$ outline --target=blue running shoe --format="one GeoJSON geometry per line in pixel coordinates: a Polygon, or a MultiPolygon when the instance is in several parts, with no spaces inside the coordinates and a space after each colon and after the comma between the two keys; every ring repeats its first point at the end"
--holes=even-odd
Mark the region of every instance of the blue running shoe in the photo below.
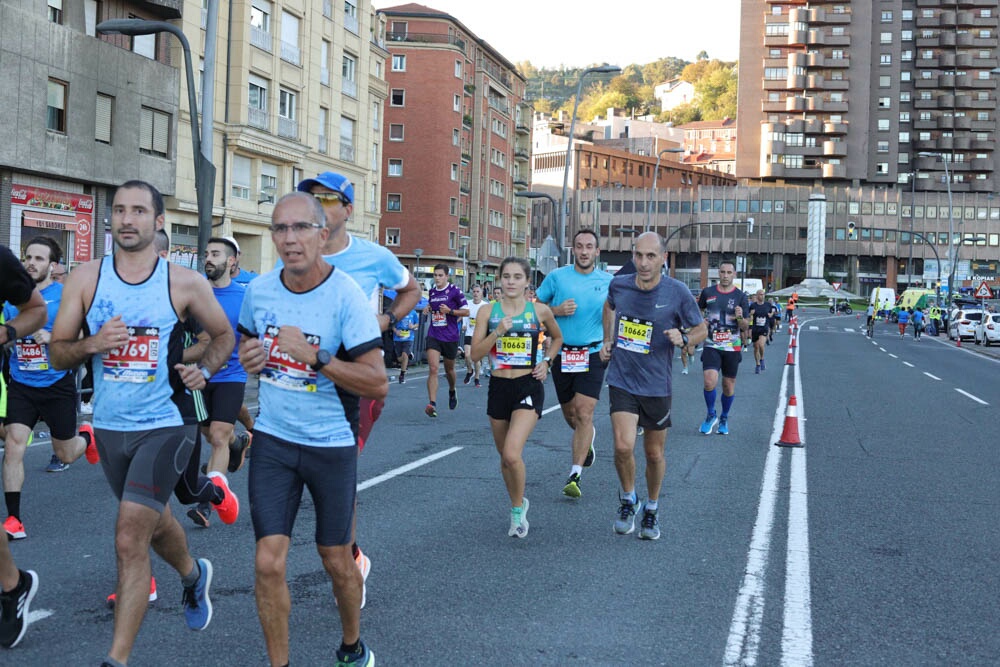
{"type": "Polygon", "coordinates": [[[358,653],[348,653],[338,649],[336,667],[374,667],[375,661],[373,652],[367,647],[363,641],[359,641],[360,647],[358,653]]]}
{"type": "Polygon", "coordinates": [[[759,374],[761,369],[759,364],[758,363],[755,367],[755,374],[759,374]]]}
{"type": "Polygon", "coordinates": [[[763,371],[765,370],[765,362],[763,358],[762,358],[760,362],[760,370],[763,371]]]}
{"type": "Polygon", "coordinates": [[[202,558],[196,561],[199,572],[199,578],[194,585],[184,588],[182,601],[185,616],[188,627],[193,630],[204,630],[209,624],[212,617],[212,606],[209,594],[213,573],[212,563],[206,559],[202,558]]]}
{"type": "Polygon", "coordinates": [[[711,434],[713,429],[718,422],[718,419],[715,413],[708,413],[705,420],[700,427],[700,433],[707,435],[711,434]]]}
{"type": "Polygon", "coordinates": [[[632,534],[635,528],[635,518],[637,513],[641,511],[642,505],[639,501],[634,503],[626,498],[622,498],[619,493],[620,501],[620,507],[617,513],[617,517],[613,524],[614,532],[620,535],[632,534]]]}
{"type": "Polygon", "coordinates": [[[719,435],[729,435],[728,420],[728,416],[723,416],[719,419],[718,426],[718,431],[717,431],[719,435]]]}

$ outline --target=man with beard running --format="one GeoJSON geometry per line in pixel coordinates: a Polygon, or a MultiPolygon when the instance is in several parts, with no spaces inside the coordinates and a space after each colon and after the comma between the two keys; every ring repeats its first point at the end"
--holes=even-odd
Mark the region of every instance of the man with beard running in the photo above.
{"type": "Polygon", "coordinates": [[[731,260],[723,260],[718,267],[719,283],[705,288],[699,297],[698,305],[704,311],[708,327],[708,336],[703,346],[702,358],[704,381],[704,397],[707,408],[707,415],[699,430],[703,435],[710,435],[716,424],[720,435],[729,435],[728,417],[734,398],[737,373],[742,353],[741,340],[748,328],[744,315],[749,309],[749,304],[745,293],[733,284],[735,276],[735,263],[731,260]],[[716,407],[717,387],[720,374],[722,378],[721,416],[717,416],[716,407]]]}
{"type": "Polygon", "coordinates": [[[573,241],[574,264],[550,271],[536,292],[539,301],[550,306],[563,336],[563,345],[552,366],[552,378],[565,421],[573,431],[571,442],[571,471],[562,493],[571,498],[581,498],[580,482],[583,468],[591,466],[595,458],[594,442],[596,438],[593,416],[603,384],[606,365],[600,355],[603,338],[602,313],[612,275],[596,268],[600,252],[598,236],[593,229],[583,228],[576,232],[573,241]]]}

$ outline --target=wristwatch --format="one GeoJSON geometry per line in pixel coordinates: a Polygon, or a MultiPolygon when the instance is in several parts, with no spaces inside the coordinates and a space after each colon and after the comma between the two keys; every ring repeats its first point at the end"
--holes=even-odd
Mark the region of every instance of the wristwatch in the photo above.
{"type": "Polygon", "coordinates": [[[393,312],[390,310],[385,313],[388,318],[388,325],[391,329],[398,321],[398,319],[393,312]]]}
{"type": "Polygon", "coordinates": [[[319,372],[331,361],[331,356],[330,352],[324,349],[319,349],[317,352],[317,360],[315,364],[311,364],[310,366],[314,371],[319,372]]]}
{"type": "Polygon", "coordinates": [[[686,334],[682,332],[681,334],[682,340],[682,345],[683,347],[687,347],[689,343],[689,338],[686,334]]]}
{"type": "Polygon", "coordinates": [[[551,367],[551,357],[547,356],[544,356],[542,360],[543,362],[547,363],[547,365],[551,367]]]}
{"type": "Polygon", "coordinates": [[[7,342],[10,343],[14,342],[17,338],[17,332],[14,326],[8,324],[4,324],[4,328],[6,329],[7,338],[7,342]]]}
{"type": "Polygon", "coordinates": [[[212,378],[212,374],[206,367],[199,366],[199,369],[205,380],[207,382],[212,378]]]}

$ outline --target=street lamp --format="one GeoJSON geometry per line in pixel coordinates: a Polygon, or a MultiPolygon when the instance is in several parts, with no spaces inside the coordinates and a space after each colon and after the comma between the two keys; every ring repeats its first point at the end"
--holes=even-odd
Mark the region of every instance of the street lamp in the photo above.
{"type": "MultiPolygon", "coordinates": [[[[521,197],[531,199],[547,199],[551,205],[552,219],[555,220],[555,216],[557,209],[557,203],[553,197],[545,193],[533,191],[515,191],[514,193],[515,197],[521,197]]],[[[562,254],[562,248],[560,244],[559,254],[562,254]]],[[[547,239],[551,239],[551,235],[549,235],[547,239]]]]}
{"type": "Polygon", "coordinates": [[[565,245],[565,237],[567,210],[567,193],[570,163],[572,152],[573,136],[583,80],[590,73],[613,73],[620,72],[621,68],[609,65],[586,68],[579,76],[567,144],[562,191],[559,232],[558,240],[560,251],[560,263],[564,262],[562,256],[565,245]]]}
{"type": "Polygon", "coordinates": [[[656,189],[657,181],[662,155],[666,153],[684,153],[684,148],[667,148],[660,151],[657,155],[656,164],[654,169],[654,173],[652,187],[650,192],[649,201],[647,208],[645,231],[651,231],[651,218],[654,196],[656,189]]]}
{"type": "Polygon", "coordinates": [[[944,165],[949,213],[949,256],[950,264],[948,278],[948,296],[949,302],[953,297],[953,287],[957,258],[957,246],[954,242],[954,224],[952,191],[950,185],[950,177],[948,163],[943,154],[934,152],[919,152],[918,156],[940,158],[944,165]],[[950,248],[955,248],[954,252],[950,248]]]}
{"type": "MultiPolygon", "coordinates": [[[[193,149],[194,155],[195,184],[198,215],[198,250],[197,263],[199,270],[203,269],[206,249],[209,239],[212,235],[212,207],[216,169],[209,155],[203,154],[192,59],[189,43],[181,29],[167,22],[138,19],[110,19],[96,25],[96,31],[103,34],[121,34],[129,36],[136,36],[167,32],[177,37],[182,46],[185,64],[193,149]]],[[[212,101],[206,97],[203,101],[205,108],[211,109],[212,101]]]]}

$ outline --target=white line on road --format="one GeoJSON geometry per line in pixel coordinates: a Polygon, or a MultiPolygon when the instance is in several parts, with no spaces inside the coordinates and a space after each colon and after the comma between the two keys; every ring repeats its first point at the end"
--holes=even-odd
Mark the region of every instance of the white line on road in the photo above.
{"type": "Polygon", "coordinates": [[[925,371],[924,374],[932,379],[939,381],[942,379],[930,373],[925,371]]]}
{"type": "Polygon", "coordinates": [[[882,347],[879,347],[879,350],[882,352],[886,352],[886,349],[882,347]]]}
{"type": "Polygon", "coordinates": [[[898,356],[894,354],[890,353],[889,352],[889,356],[893,358],[898,358],[898,356]]]}
{"type": "Polygon", "coordinates": [[[814,331],[818,331],[819,329],[819,327],[814,325],[810,325],[809,330],[814,331]]]}
{"type": "Polygon", "coordinates": [[[855,331],[855,329],[853,328],[845,328],[844,331],[850,333],[856,332],[855,331]]]}
{"type": "Polygon", "coordinates": [[[456,452],[460,451],[464,447],[456,446],[428,456],[387,472],[358,484],[357,490],[361,491],[381,483],[456,452]]]}
{"type": "Polygon", "coordinates": [[[909,367],[914,367],[914,364],[904,361],[903,364],[909,367]]]}
{"type": "Polygon", "coordinates": [[[983,405],[989,405],[987,402],[959,388],[954,388],[957,392],[983,405]]]}
{"type": "Polygon", "coordinates": [[[543,410],[542,415],[548,414],[560,408],[561,407],[558,403],[557,405],[551,407],[543,410]]]}

